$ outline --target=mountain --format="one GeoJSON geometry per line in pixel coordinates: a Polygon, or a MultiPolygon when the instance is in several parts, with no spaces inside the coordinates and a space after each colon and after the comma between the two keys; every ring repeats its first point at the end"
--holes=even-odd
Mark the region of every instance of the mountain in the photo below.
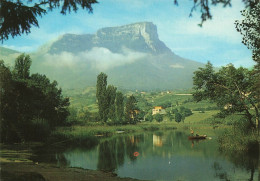
{"type": "Polygon", "coordinates": [[[19,56],[20,55],[20,51],[19,53],[18,51],[3,47],[0,47],[0,60],[4,60],[5,64],[9,65],[7,66],[13,65],[15,58],[19,56]]]}
{"type": "Polygon", "coordinates": [[[125,47],[132,50],[132,51],[150,53],[155,54],[170,53],[171,51],[163,42],[158,39],[157,28],[153,23],[143,22],[145,23],[138,23],[117,27],[113,27],[103,28],[98,30],[96,34],[87,34],[81,35],[67,34],[63,35],[60,39],[52,44],[50,48],[49,53],[53,54],[60,53],[64,51],[74,53],[78,53],[83,51],[92,49],[94,47],[104,47],[115,53],[122,53],[122,48],[125,47]]]}
{"type": "Polygon", "coordinates": [[[105,72],[108,76],[108,82],[120,88],[128,89],[149,90],[182,89],[192,87],[192,80],[193,72],[204,65],[200,63],[180,57],[172,52],[158,37],[157,26],[150,22],[142,22],[116,27],[109,27],[100,29],[94,34],[84,34],[80,35],[72,34],[66,34],[47,44],[41,47],[38,51],[31,54],[33,61],[32,68],[32,72],[38,72],[46,74],[49,77],[58,81],[63,88],[80,88],[88,86],[95,86],[97,75],[101,72],[105,72]]]}

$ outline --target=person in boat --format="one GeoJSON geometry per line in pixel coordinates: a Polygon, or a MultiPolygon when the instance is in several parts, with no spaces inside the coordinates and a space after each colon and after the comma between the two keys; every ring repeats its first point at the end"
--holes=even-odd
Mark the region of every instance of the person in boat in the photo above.
{"type": "Polygon", "coordinates": [[[194,135],[194,133],[193,129],[190,128],[190,132],[192,136],[196,136],[197,137],[201,135],[197,134],[194,135]]]}
{"type": "Polygon", "coordinates": [[[190,132],[193,137],[194,133],[193,129],[190,128],[190,132]]]}

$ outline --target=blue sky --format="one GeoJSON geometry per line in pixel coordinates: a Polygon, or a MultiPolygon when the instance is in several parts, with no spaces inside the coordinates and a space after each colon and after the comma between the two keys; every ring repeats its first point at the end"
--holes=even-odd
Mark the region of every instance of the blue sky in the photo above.
{"type": "Polygon", "coordinates": [[[80,10],[76,13],[67,14],[66,16],[60,14],[58,10],[53,11],[38,19],[40,28],[33,27],[30,34],[19,37],[12,38],[3,42],[2,46],[18,50],[24,52],[28,52],[36,50],[41,46],[51,41],[56,39],[61,35],[65,33],[73,33],[77,34],[94,33],[100,28],[107,27],[118,26],[131,23],[147,21],[152,22],[157,26],[159,37],[174,53],[182,57],[205,63],[210,60],[216,66],[222,66],[232,62],[236,66],[240,66],[251,67],[254,63],[251,59],[251,51],[246,48],[241,42],[242,37],[235,29],[234,21],[241,19],[240,11],[244,6],[240,0],[232,1],[232,7],[223,8],[220,5],[212,8],[213,19],[205,22],[202,28],[196,25],[200,23],[200,16],[199,11],[193,13],[193,15],[190,19],[189,15],[192,4],[192,0],[179,0],[179,6],[175,6],[172,0],[100,0],[98,4],[93,6],[93,14],[90,14],[86,11],[80,10]]]}

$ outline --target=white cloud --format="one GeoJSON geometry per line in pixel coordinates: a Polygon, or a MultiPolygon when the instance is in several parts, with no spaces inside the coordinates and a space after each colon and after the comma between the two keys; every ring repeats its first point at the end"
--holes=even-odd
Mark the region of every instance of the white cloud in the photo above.
{"type": "Polygon", "coordinates": [[[71,53],[67,52],[63,52],[59,54],[53,54],[55,55],[48,54],[44,55],[44,60],[45,60],[43,64],[49,66],[60,67],[64,67],[75,68],[75,67],[79,62],[80,58],[79,56],[75,56],[71,53]]]}
{"type": "Polygon", "coordinates": [[[95,47],[89,51],[81,52],[76,55],[69,52],[63,52],[59,54],[53,54],[55,55],[48,54],[44,56],[45,61],[44,64],[48,66],[63,67],[67,67],[71,68],[82,67],[90,64],[93,69],[97,69],[100,71],[105,71],[105,70],[124,65],[133,63],[147,56],[147,54],[138,52],[134,52],[130,50],[125,48],[123,49],[123,53],[114,53],[112,52],[108,49],[101,47],[95,47]]]}
{"type": "Polygon", "coordinates": [[[184,68],[184,66],[180,64],[173,64],[169,66],[172,68],[184,68]]]}
{"type": "Polygon", "coordinates": [[[175,34],[185,36],[203,36],[212,37],[219,40],[224,41],[231,43],[240,43],[241,41],[241,37],[239,33],[235,30],[235,26],[234,24],[235,20],[231,19],[225,19],[227,20],[219,19],[214,20],[204,23],[204,24],[202,28],[197,25],[198,21],[194,19],[189,19],[188,21],[183,20],[179,20],[174,27],[178,27],[175,30],[175,34]]]}
{"type": "Polygon", "coordinates": [[[241,42],[241,38],[240,34],[236,31],[234,21],[242,18],[240,11],[243,7],[242,3],[234,2],[232,2],[233,6],[232,8],[228,7],[224,8],[221,6],[216,7],[212,7],[212,11],[213,19],[208,21],[204,22],[203,27],[199,27],[198,24],[200,23],[200,19],[199,17],[185,18],[178,19],[172,26],[173,33],[179,35],[188,36],[186,35],[199,36],[206,36],[215,38],[219,40],[224,41],[235,43],[239,43],[241,42]]]}

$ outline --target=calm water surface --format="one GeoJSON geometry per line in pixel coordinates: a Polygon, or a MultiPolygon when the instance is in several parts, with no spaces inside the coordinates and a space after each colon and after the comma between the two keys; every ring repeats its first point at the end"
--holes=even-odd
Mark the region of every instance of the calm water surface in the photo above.
{"type": "Polygon", "coordinates": [[[125,135],[119,135],[114,137],[101,140],[99,144],[93,148],[89,149],[85,148],[69,148],[65,150],[48,152],[49,157],[45,155],[45,160],[56,162],[59,166],[76,167],[80,167],[85,169],[102,170],[115,172],[121,177],[128,177],[147,180],[183,180],[200,181],[229,180],[260,180],[259,167],[259,154],[242,155],[233,153],[228,155],[219,152],[216,138],[198,141],[191,141],[187,139],[188,135],[183,132],[177,131],[168,131],[164,132],[149,132],[141,134],[125,135]]]}

